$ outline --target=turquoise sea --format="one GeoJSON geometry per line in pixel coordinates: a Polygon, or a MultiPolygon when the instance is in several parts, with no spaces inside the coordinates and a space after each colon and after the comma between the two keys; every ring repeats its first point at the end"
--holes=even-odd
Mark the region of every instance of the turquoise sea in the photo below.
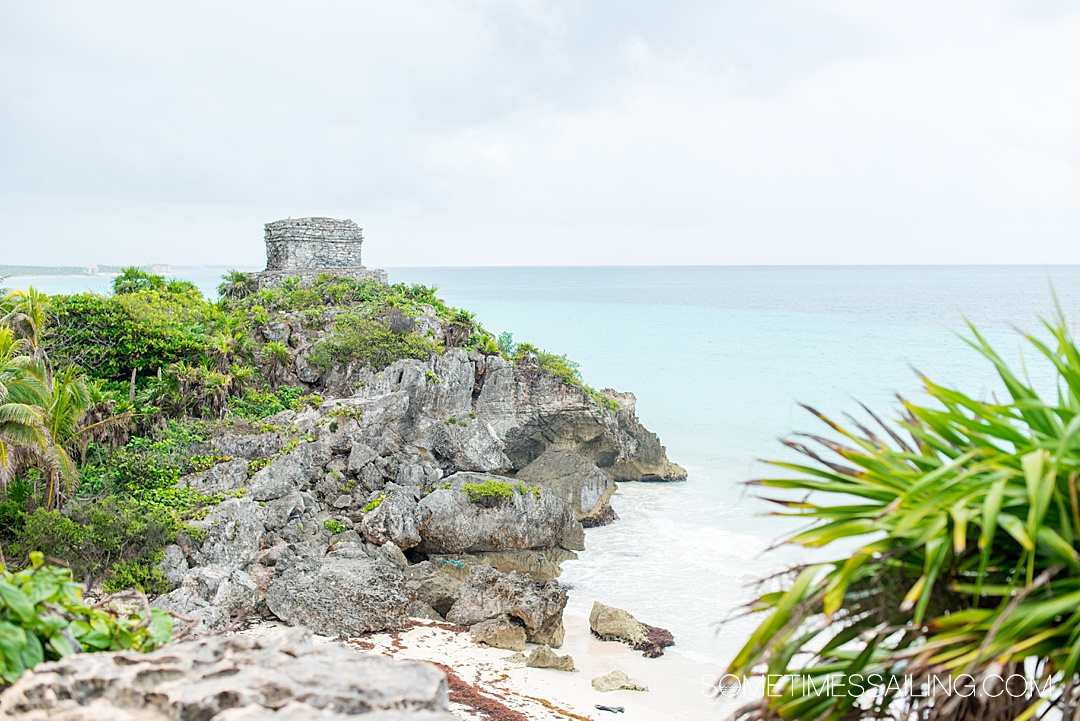
{"type": "MultiPolygon", "coordinates": [[[[920,385],[913,369],[972,393],[986,395],[998,391],[990,367],[958,338],[968,317],[1009,357],[1020,361],[1021,338],[1015,329],[1038,330],[1038,315],[1054,313],[1053,292],[1072,321],[1080,320],[1080,266],[756,267],[624,267],[390,268],[391,280],[435,284],[446,302],[473,310],[486,328],[576,359],[590,385],[634,391],[642,423],[659,434],[671,457],[691,471],[685,484],[623,484],[613,503],[622,520],[587,534],[588,551],[565,567],[564,580],[572,586],[572,605],[580,611],[595,599],[628,609],[644,621],[671,629],[679,643],[673,651],[705,664],[723,664],[734,654],[749,628],[745,620],[716,629],[715,624],[748,599],[748,583],[791,562],[793,555],[766,549],[788,526],[761,515],[768,509],[741,484],[767,471],[759,459],[784,456],[777,438],[800,430],[820,430],[798,403],[803,401],[831,414],[858,411],[858,400],[885,414],[893,413],[896,392],[918,398],[920,385]]],[[[108,278],[34,279],[48,293],[107,287],[108,278]]],[[[217,286],[217,273],[188,275],[208,292],[217,286]]],[[[1047,370],[1033,362],[1029,369],[1036,382],[1046,385],[1047,370]]]]}

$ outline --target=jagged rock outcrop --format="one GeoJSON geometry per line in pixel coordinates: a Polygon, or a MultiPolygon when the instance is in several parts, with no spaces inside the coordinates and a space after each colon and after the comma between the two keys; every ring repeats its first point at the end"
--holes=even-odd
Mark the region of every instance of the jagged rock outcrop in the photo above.
{"type": "Polygon", "coordinates": [[[614,480],[684,480],[687,472],[669,460],[657,437],[642,426],[635,416],[636,399],[629,393],[603,392],[618,404],[618,411],[600,404],[580,387],[568,385],[542,368],[532,358],[512,362],[501,357],[453,348],[427,362],[404,359],[377,373],[365,368],[343,369],[334,375],[336,383],[325,390],[372,400],[390,394],[402,394],[408,399],[406,424],[395,427],[408,443],[423,439],[422,445],[457,469],[494,473],[521,470],[550,447],[576,452],[601,468],[614,480]]]}
{"type": "Polygon", "coordinates": [[[258,588],[251,576],[242,570],[218,565],[210,565],[196,568],[185,575],[180,587],[155,599],[151,605],[199,623],[192,630],[193,635],[204,635],[225,630],[234,619],[246,617],[254,612],[258,599],[258,588]]]}
{"type": "Polygon", "coordinates": [[[528,642],[561,647],[565,634],[562,618],[567,599],[566,589],[556,580],[540,583],[515,572],[504,574],[486,566],[473,566],[463,586],[461,596],[446,614],[447,622],[469,625],[506,615],[520,620],[525,626],[528,642]]]}
{"type": "MultiPolygon", "coordinates": [[[[534,358],[515,361],[454,347],[426,361],[404,360],[378,371],[350,363],[324,371],[303,363],[319,334],[286,313],[263,332],[288,339],[297,357],[285,374],[289,382],[306,382],[323,393],[323,401],[268,417],[257,426],[238,424],[207,442],[207,451],[230,459],[182,479],[178,485],[233,494],[192,525],[206,534],[190,533],[168,550],[162,566],[174,590],[159,603],[199,622],[196,634],[225,628],[246,608],[264,606],[288,623],[309,625],[331,635],[401,628],[410,610],[427,616],[448,614],[461,602],[459,617],[482,593],[465,598],[462,585],[477,567],[539,587],[560,573],[559,564],[584,547],[584,527],[613,518],[609,503],[615,479],[679,479],[686,473],[668,461],[657,439],[636,421],[633,396],[606,394],[620,403],[616,411],[540,368],[534,358]],[[514,491],[472,503],[461,486],[490,479],[514,491]],[[437,572],[422,562],[429,558],[439,565],[437,572]],[[215,585],[207,581],[219,577],[231,580],[215,585]]],[[[531,641],[561,643],[561,605],[556,625],[505,599],[505,609],[469,623],[508,613],[522,621],[531,641]]],[[[407,320],[410,328],[429,329],[438,340],[452,341],[453,329],[434,315],[407,320]]],[[[541,595],[565,599],[565,592],[556,582],[541,595]]]]}
{"type": "Polygon", "coordinates": [[[663,655],[663,648],[674,645],[674,639],[668,630],[642,623],[624,610],[594,602],[590,615],[590,631],[603,641],[620,641],[626,643],[636,650],[642,651],[644,656],[654,658],[663,655]]]}
{"type": "Polygon", "coordinates": [[[649,690],[647,687],[634,681],[624,672],[620,670],[614,670],[609,673],[599,677],[592,679],[591,684],[596,691],[603,692],[609,692],[618,690],[641,691],[645,692],[649,690]]]}
{"type": "Polygon", "coordinates": [[[476,643],[507,650],[520,651],[524,650],[526,646],[526,631],[520,623],[515,623],[507,614],[479,622],[470,627],[470,640],[476,643]]]}
{"type": "Polygon", "coordinates": [[[241,568],[251,561],[258,552],[265,532],[263,524],[259,517],[257,504],[246,498],[235,498],[226,500],[213,508],[203,520],[192,522],[192,526],[205,530],[207,537],[193,551],[189,565],[217,565],[229,568],[241,568]]]}
{"type": "Polygon", "coordinates": [[[461,596],[462,589],[464,582],[454,574],[437,568],[431,561],[424,561],[417,564],[411,565],[405,570],[407,591],[410,597],[426,604],[444,616],[461,596]]]}
{"type": "Polygon", "coordinates": [[[426,519],[426,513],[419,508],[419,491],[414,487],[405,487],[394,484],[387,484],[386,488],[375,499],[378,503],[377,507],[364,514],[360,525],[361,532],[366,540],[376,545],[392,542],[404,551],[417,546],[421,541],[420,527],[426,519]]]}
{"type": "Polygon", "coordinates": [[[548,645],[541,645],[536,648],[530,653],[525,662],[526,667],[541,668],[546,668],[569,672],[576,671],[573,659],[570,655],[556,655],[548,645]]]}
{"type": "Polygon", "coordinates": [[[418,549],[426,553],[465,553],[469,552],[560,547],[570,550],[584,550],[584,532],[568,504],[553,495],[512,490],[508,497],[496,498],[489,504],[472,502],[462,487],[466,484],[480,484],[492,480],[505,483],[513,488],[516,482],[511,479],[474,473],[457,473],[446,480],[449,487],[436,490],[424,497],[419,504],[420,513],[427,517],[420,530],[421,540],[418,549]]]}
{"type": "Polygon", "coordinates": [[[274,579],[266,592],[266,605],[277,617],[289,624],[307,626],[317,633],[332,636],[354,636],[372,631],[399,630],[407,627],[407,611],[410,601],[405,585],[405,576],[402,568],[394,562],[355,546],[341,549],[321,557],[312,547],[298,546],[287,549],[276,563],[274,579]]]}
{"type": "Polygon", "coordinates": [[[585,528],[606,525],[618,518],[608,502],[617,489],[610,476],[588,459],[575,452],[557,448],[548,448],[541,455],[518,472],[515,478],[529,484],[538,485],[546,492],[554,495],[569,504],[573,510],[575,517],[585,528]]]}
{"type": "Polygon", "coordinates": [[[361,654],[338,644],[313,645],[309,631],[291,629],[264,637],[228,636],[176,643],[147,654],[130,651],[76,655],[38,666],[0,695],[0,717],[15,717],[28,721],[170,721],[177,718],[205,721],[278,721],[318,719],[328,721],[357,718],[409,721],[451,721],[446,676],[430,664],[393,660],[382,656],[361,654]]]}
{"type": "Polygon", "coordinates": [[[482,565],[489,566],[503,573],[509,573],[513,571],[531,576],[534,580],[543,581],[558,577],[562,572],[561,563],[578,558],[578,554],[565,548],[555,547],[550,548],[447,554],[428,554],[428,559],[442,570],[463,580],[473,565],[482,565]]]}

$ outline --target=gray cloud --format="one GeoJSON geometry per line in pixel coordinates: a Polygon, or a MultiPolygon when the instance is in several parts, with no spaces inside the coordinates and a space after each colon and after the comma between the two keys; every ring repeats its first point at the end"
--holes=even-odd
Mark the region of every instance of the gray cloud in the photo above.
{"type": "Polygon", "coordinates": [[[5,263],[149,262],[258,264],[261,222],[289,215],[328,214],[352,217],[365,227],[372,263],[403,264],[830,262],[1080,262],[1080,7],[1051,1],[868,2],[864,0],[647,2],[398,0],[394,2],[8,3],[0,6],[0,237],[5,263]]]}

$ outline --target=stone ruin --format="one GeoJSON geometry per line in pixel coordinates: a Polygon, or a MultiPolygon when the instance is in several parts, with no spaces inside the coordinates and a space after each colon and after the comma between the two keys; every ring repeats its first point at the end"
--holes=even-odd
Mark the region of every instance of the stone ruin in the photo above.
{"type": "Polygon", "coordinates": [[[265,239],[267,258],[266,270],[256,275],[259,287],[278,287],[288,278],[297,277],[302,285],[308,285],[322,273],[358,279],[371,279],[384,284],[388,282],[386,271],[377,269],[367,269],[362,263],[361,252],[363,240],[362,230],[354,221],[319,217],[276,220],[265,225],[265,239]]]}

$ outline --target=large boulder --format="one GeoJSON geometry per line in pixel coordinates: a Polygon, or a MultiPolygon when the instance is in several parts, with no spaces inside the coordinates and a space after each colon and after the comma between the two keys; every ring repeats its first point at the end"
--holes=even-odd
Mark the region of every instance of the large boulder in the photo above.
{"type": "Polygon", "coordinates": [[[541,367],[535,358],[521,359],[514,363],[497,356],[475,357],[478,393],[474,405],[475,412],[488,423],[503,442],[506,454],[517,470],[523,468],[551,447],[567,449],[582,455],[606,471],[613,480],[639,480],[666,481],[685,480],[687,471],[669,460],[657,436],[643,427],[635,416],[636,398],[630,393],[620,394],[609,390],[601,391],[605,402],[599,402],[580,386],[568,384],[541,367]]]}
{"type": "Polygon", "coordinates": [[[176,485],[181,488],[188,487],[195,489],[203,493],[209,493],[217,491],[234,491],[246,485],[248,480],[248,461],[239,458],[217,464],[206,470],[188,475],[180,478],[176,485]]]}
{"type": "Polygon", "coordinates": [[[197,636],[220,632],[226,629],[233,619],[245,617],[253,613],[258,599],[258,591],[256,583],[248,573],[239,569],[216,565],[197,567],[186,575],[180,587],[155,599],[151,605],[196,622],[190,633],[197,636]]]}
{"type": "Polygon", "coordinates": [[[274,579],[266,593],[266,605],[280,619],[291,625],[304,625],[321,634],[332,636],[355,636],[372,631],[401,630],[407,626],[407,610],[411,600],[406,589],[403,569],[383,554],[368,553],[364,548],[346,547],[323,556],[312,546],[298,546],[283,552],[276,565],[274,579]]]}
{"type": "Polygon", "coordinates": [[[271,501],[285,496],[294,491],[302,489],[322,475],[322,469],[330,460],[332,453],[328,442],[323,441],[312,442],[302,442],[289,454],[275,458],[270,464],[256,473],[250,480],[248,487],[248,496],[257,501],[271,501]]]}
{"type": "Polygon", "coordinates": [[[384,492],[377,497],[382,499],[375,508],[363,514],[363,518],[360,525],[361,532],[366,540],[376,545],[382,545],[390,541],[404,550],[417,546],[421,541],[420,529],[421,515],[418,505],[418,495],[413,488],[388,484],[384,492]]]}
{"type": "Polygon", "coordinates": [[[282,447],[282,440],[276,432],[241,434],[229,431],[211,440],[211,445],[221,453],[227,456],[239,459],[259,459],[269,457],[279,452],[282,447]]]}
{"type": "Polygon", "coordinates": [[[644,656],[654,658],[663,655],[663,648],[674,645],[674,639],[669,631],[640,622],[629,613],[621,609],[594,602],[590,615],[590,629],[593,635],[605,641],[620,641],[629,645],[636,650],[642,651],[644,656]]]}
{"type": "Polygon", "coordinates": [[[429,560],[417,564],[411,565],[405,570],[407,591],[410,597],[425,603],[444,616],[461,596],[463,581],[451,573],[439,569],[429,560]]]}
{"type": "Polygon", "coordinates": [[[607,473],[597,467],[593,462],[577,453],[565,449],[549,448],[515,475],[517,479],[526,483],[540,486],[544,491],[552,494],[568,503],[573,509],[575,517],[585,528],[605,525],[618,517],[608,503],[616,490],[616,485],[607,473]]]}
{"type": "Polygon", "coordinates": [[[470,625],[507,615],[519,619],[525,627],[528,641],[557,647],[561,647],[565,634],[562,618],[567,599],[567,591],[557,580],[551,580],[541,583],[515,572],[503,574],[487,566],[473,566],[463,586],[461,596],[445,616],[449,622],[464,625],[470,625]]]}
{"type": "Polygon", "coordinates": [[[515,623],[509,616],[503,615],[474,624],[470,629],[470,640],[475,643],[508,650],[523,651],[526,646],[526,631],[520,623],[515,623]]]}
{"type": "Polygon", "coordinates": [[[574,519],[573,512],[568,504],[551,494],[533,493],[513,479],[462,472],[449,477],[443,487],[427,495],[419,504],[420,513],[425,519],[420,529],[421,540],[419,551],[427,553],[458,553],[560,547],[570,550],[584,550],[584,533],[582,525],[574,519]],[[466,484],[473,486],[490,482],[499,485],[505,495],[496,495],[473,502],[467,494],[466,484]]]}
{"type": "Polygon", "coordinates": [[[206,721],[320,720],[333,721],[355,718],[450,721],[446,676],[430,664],[395,660],[377,655],[364,655],[339,644],[313,644],[308,630],[291,629],[264,637],[221,636],[176,643],[147,654],[129,651],[75,655],[39,665],[0,695],[0,717],[37,721],[171,721],[176,718],[206,721]]]}
{"type": "Polygon", "coordinates": [[[204,519],[189,524],[206,532],[206,539],[192,552],[194,565],[217,565],[232,568],[241,568],[251,561],[259,551],[265,528],[259,516],[259,506],[248,497],[229,499],[213,507],[204,519]]]}
{"type": "Polygon", "coordinates": [[[552,548],[448,554],[429,554],[428,559],[442,570],[463,580],[468,574],[469,568],[473,565],[484,565],[489,566],[503,573],[514,571],[528,575],[538,581],[544,581],[561,576],[561,563],[578,558],[577,553],[558,547],[552,548]]]}

